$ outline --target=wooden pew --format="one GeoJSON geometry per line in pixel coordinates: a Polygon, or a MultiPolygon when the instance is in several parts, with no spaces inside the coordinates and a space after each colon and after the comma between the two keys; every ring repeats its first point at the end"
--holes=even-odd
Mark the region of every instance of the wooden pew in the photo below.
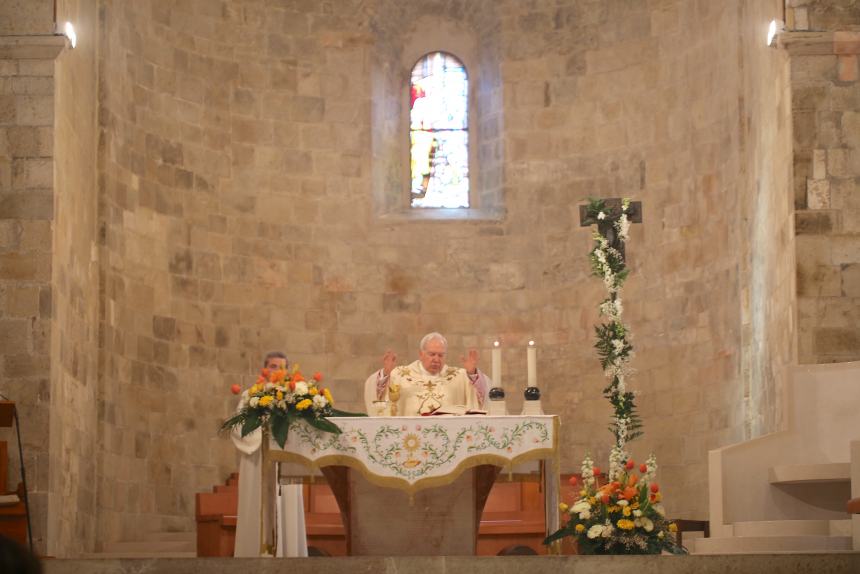
{"type": "Polygon", "coordinates": [[[26,508],[23,502],[23,485],[20,483],[16,492],[8,492],[6,480],[8,469],[8,447],[6,441],[0,441],[0,494],[6,495],[11,494],[17,494],[19,501],[12,504],[0,505],[0,534],[17,542],[23,546],[27,546],[27,521],[26,508]]]}

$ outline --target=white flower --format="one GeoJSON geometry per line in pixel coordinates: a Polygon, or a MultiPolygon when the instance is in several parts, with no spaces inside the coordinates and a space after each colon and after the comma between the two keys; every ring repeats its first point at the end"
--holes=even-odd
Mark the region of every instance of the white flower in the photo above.
{"type": "Polygon", "coordinates": [[[579,519],[583,520],[587,520],[591,518],[591,514],[590,510],[586,510],[584,511],[579,513],[579,519]]]}
{"type": "Polygon", "coordinates": [[[298,395],[306,395],[308,392],[308,385],[304,381],[300,381],[296,383],[294,392],[298,395]]]}
{"type": "Polygon", "coordinates": [[[602,211],[598,213],[597,218],[599,220],[603,220],[606,218],[606,214],[602,211]]]}
{"type": "Polygon", "coordinates": [[[590,505],[587,500],[578,500],[571,508],[571,512],[577,514],[590,510],[590,505]]]}
{"type": "Polygon", "coordinates": [[[646,532],[650,532],[654,530],[654,525],[652,521],[648,518],[647,517],[643,517],[642,516],[641,521],[643,527],[646,532]]]}
{"type": "Polygon", "coordinates": [[[618,506],[619,506],[623,507],[628,506],[629,502],[626,500],[622,499],[617,502],[618,506]]]}
{"type": "Polygon", "coordinates": [[[614,347],[616,352],[619,352],[624,349],[625,343],[623,339],[613,339],[612,342],[613,347],[614,347]]]}
{"type": "Polygon", "coordinates": [[[267,391],[271,391],[274,387],[276,385],[272,384],[274,383],[268,382],[264,385],[264,390],[267,391]]]}
{"type": "Polygon", "coordinates": [[[654,510],[661,516],[665,516],[665,510],[663,506],[659,504],[655,504],[657,505],[653,505],[654,510]]]}
{"type": "Polygon", "coordinates": [[[259,397],[252,397],[249,402],[249,406],[252,408],[257,407],[259,402],[259,397]]]}
{"type": "Polygon", "coordinates": [[[636,517],[641,517],[642,515],[642,511],[638,509],[633,511],[633,515],[636,517]]]}
{"type": "Polygon", "coordinates": [[[604,526],[599,524],[595,524],[588,529],[587,536],[590,540],[596,538],[602,534],[604,530],[604,526]]]}
{"type": "Polygon", "coordinates": [[[313,406],[315,410],[319,410],[325,407],[327,403],[326,398],[322,395],[318,394],[313,397],[313,406]]]}
{"type": "Polygon", "coordinates": [[[665,535],[663,530],[657,533],[658,538],[663,539],[665,535]]]}

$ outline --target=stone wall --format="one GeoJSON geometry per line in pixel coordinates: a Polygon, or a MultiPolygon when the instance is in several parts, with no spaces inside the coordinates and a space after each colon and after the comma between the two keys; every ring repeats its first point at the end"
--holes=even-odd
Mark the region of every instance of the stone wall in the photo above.
{"type": "Polygon", "coordinates": [[[856,0],[785,0],[786,10],[785,22],[789,30],[807,31],[845,30],[852,26],[860,26],[860,3],[856,0]]]}
{"type": "Polygon", "coordinates": [[[766,47],[766,23],[779,15],[781,0],[764,2],[752,0],[740,3],[741,40],[740,63],[743,85],[739,107],[740,150],[742,161],[739,182],[741,189],[739,213],[742,255],[740,263],[742,350],[744,437],[751,438],[783,428],[785,424],[786,390],[789,368],[796,360],[796,324],[795,277],[796,269],[793,227],[794,205],[791,192],[793,165],[792,159],[791,100],[788,56],[785,51],[766,47]]]}
{"type": "Polygon", "coordinates": [[[509,408],[517,412],[525,380],[524,341],[537,339],[545,408],[563,416],[565,470],[575,469],[586,450],[605,458],[609,440],[602,376],[591,346],[603,286],[588,275],[589,230],[578,227],[577,205],[590,196],[630,195],[644,202],[645,224],[634,226],[629,254],[634,270],[624,299],[638,351],[636,380],[647,436],[632,449],[640,459],[653,447],[662,463],[673,515],[704,517],[706,449],[774,429],[780,423],[780,379],[792,352],[789,206],[785,106],[784,54],[764,49],[755,29],[781,13],[777,2],[472,2],[359,2],[287,4],[190,2],[105,2],[100,62],[103,201],[102,401],[103,469],[98,491],[101,539],[134,537],[147,530],[191,529],[193,493],[221,480],[236,465],[232,446],[214,433],[232,407],[229,384],[248,380],[265,350],[284,347],[293,360],[325,373],[343,407],[359,408],[362,380],[389,346],[409,361],[423,332],[437,329],[449,335],[454,360],[470,345],[487,350],[493,339],[502,339],[509,408]],[[377,216],[397,205],[399,89],[408,70],[397,47],[409,46],[414,24],[435,21],[419,31],[430,41],[453,30],[475,45],[480,109],[481,183],[495,212],[477,219],[432,221],[377,216]]]}
{"type": "Polygon", "coordinates": [[[860,195],[857,184],[860,173],[860,91],[858,87],[858,54],[860,50],[860,32],[792,33],[786,40],[791,57],[791,74],[794,133],[794,198],[797,211],[796,230],[797,234],[798,348],[800,363],[813,363],[860,360],[860,206],[860,195]]]}
{"type": "MultiPolygon", "coordinates": [[[[0,36],[0,382],[0,392],[16,402],[22,423],[21,430],[33,521],[34,540],[39,548],[44,548],[49,466],[48,448],[50,391],[49,378],[51,365],[50,340],[52,251],[51,244],[51,223],[53,215],[53,186],[54,58],[63,46],[63,40],[51,36],[0,36]]],[[[11,489],[16,488],[21,477],[14,432],[2,429],[0,439],[9,442],[10,458],[9,474],[1,479],[11,489]]],[[[39,25],[24,10],[20,19],[5,19],[0,32],[25,32],[39,25]]]]}
{"type": "Polygon", "coordinates": [[[55,156],[55,215],[53,229],[53,312],[51,330],[52,377],[51,382],[49,534],[48,553],[55,556],[67,556],[96,550],[96,493],[100,454],[98,418],[99,394],[98,363],[99,307],[98,192],[96,111],[98,103],[96,55],[98,39],[98,20],[97,3],[86,0],[64,0],[58,3],[58,20],[74,22],[78,39],[77,48],[64,51],[56,61],[55,156]]]}

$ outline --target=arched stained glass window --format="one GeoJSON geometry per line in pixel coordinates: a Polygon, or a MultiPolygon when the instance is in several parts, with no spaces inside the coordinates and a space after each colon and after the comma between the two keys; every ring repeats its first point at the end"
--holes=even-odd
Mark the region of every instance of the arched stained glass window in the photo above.
{"type": "Polygon", "coordinates": [[[468,74],[463,64],[452,55],[442,52],[434,52],[426,55],[419,60],[412,70],[410,88],[411,199],[411,207],[446,208],[469,207],[468,98],[468,74]]]}

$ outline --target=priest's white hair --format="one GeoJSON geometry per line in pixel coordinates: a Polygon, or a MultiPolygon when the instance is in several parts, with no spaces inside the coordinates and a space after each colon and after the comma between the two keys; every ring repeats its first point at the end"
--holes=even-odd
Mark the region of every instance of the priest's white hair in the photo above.
{"type": "Polygon", "coordinates": [[[441,334],[437,332],[432,332],[427,334],[422,338],[419,346],[419,350],[424,351],[429,343],[434,340],[438,340],[442,342],[447,351],[448,344],[446,338],[441,334]]]}

